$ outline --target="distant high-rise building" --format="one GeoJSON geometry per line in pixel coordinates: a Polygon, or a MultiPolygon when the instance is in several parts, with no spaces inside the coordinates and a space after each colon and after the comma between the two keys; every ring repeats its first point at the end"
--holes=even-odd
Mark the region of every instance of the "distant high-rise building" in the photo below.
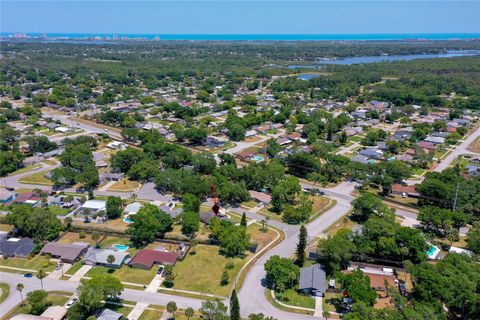
{"type": "Polygon", "coordinates": [[[160,36],[155,36],[153,40],[155,41],[159,41],[160,40],[160,36]]]}
{"type": "Polygon", "coordinates": [[[118,35],[114,34],[116,35],[113,35],[113,40],[118,40],[118,35]]]}

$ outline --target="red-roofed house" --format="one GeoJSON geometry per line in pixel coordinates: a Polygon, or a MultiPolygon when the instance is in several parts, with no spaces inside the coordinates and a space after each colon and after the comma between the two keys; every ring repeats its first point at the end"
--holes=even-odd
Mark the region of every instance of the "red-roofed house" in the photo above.
{"type": "Polygon", "coordinates": [[[130,262],[130,266],[137,268],[147,269],[147,270],[151,269],[154,264],[169,265],[174,265],[178,258],[179,254],[175,252],[161,251],[145,249],[140,250],[130,262]]]}
{"type": "Polygon", "coordinates": [[[411,196],[417,197],[420,195],[419,194],[416,190],[415,186],[407,186],[396,183],[392,185],[391,192],[393,194],[401,194],[405,193],[406,195],[411,196]]]}

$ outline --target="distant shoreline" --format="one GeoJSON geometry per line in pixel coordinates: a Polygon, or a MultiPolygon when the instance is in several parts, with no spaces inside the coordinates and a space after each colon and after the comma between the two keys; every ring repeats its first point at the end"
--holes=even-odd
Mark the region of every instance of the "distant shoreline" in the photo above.
{"type": "Polygon", "coordinates": [[[474,40],[480,40],[480,33],[416,33],[394,34],[163,34],[97,34],[75,33],[30,33],[2,32],[0,35],[2,41],[39,41],[54,42],[71,41],[94,42],[96,41],[115,42],[135,41],[133,42],[150,41],[244,41],[250,42],[273,41],[334,41],[338,42],[367,41],[403,41],[416,42],[474,40]]]}

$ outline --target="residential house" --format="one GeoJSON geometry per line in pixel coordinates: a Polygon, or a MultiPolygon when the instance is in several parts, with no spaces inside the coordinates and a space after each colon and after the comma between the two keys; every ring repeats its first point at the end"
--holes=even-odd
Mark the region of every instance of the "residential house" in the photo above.
{"type": "Polygon", "coordinates": [[[365,156],[358,154],[349,159],[351,160],[351,161],[365,164],[369,164],[369,158],[365,156]]]}
{"type": "Polygon", "coordinates": [[[246,149],[237,153],[236,156],[239,160],[243,161],[247,161],[249,158],[253,157],[256,153],[256,151],[251,149],[246,149]]]}
{"type": "Polygon", "coordinates": [[[32,239],[24,237],[26,238],[14,238],[4,239],[0,240],[0,255],[7,257],[14,257],[27,258],[33,251],[35,247],[35,244],[32,239]]]}
{"type": "Polygon", "coordinates": [[[32,206],[33,207],[37,206],[40,202],[40,197],[38,197],[38,195],[31,192],[26,192],[18,195],[10,202],[13,204],[27,204],[32,206]]]}
{"type": "Polygon", "coordinates": [[[129,258],[129,253],[125,251],[118,251],[111,249],[103,249],[89,248],[85,255],[83,259],[83,263],[87,265],[98,266],[102,266],[110,268],[120,268],[123,264],[128,262],[129,258]],[[108,262],[108,257],[113,255],[114,259],[113,263],[108,262]]]}
{"type": "Polygon", "coordinates": [[[301,292],[310,294],[314,296],[319,296],[321,297],[325,295],[327,287],[326,277],[326,273],[323,267],[319,264],[314,264],[314,265],[307,267],[302,268],[300,272],[300,277],[298,289],[301,292]]]}
{"type": "Polygon", "coordinates": [[[480,165],[470,164],[466,166],[467,174],[473,177],[474,176],[480,176],[480,165]]]}
{"type": "Polygon", "coordinates": [[[11,201],[15,198],[16,194],[15,192],[6,190],[7,189],[0,189],[0,204],[5,204],[11,201]]]}
{"type": "Polygon", "coordinates": [[[89,211],[92,213],[103,212],[101,211],[106,211],[106,201],[102,200],[87,200],[81,207],[82,211],[88,210],[89,211]]]}
{"type": "Polygon", "coordinates": [[[413,128],[409,127],[410,128],[403,128],[395,132],[392,137],[396,140],[397,140],[401,141],[410,139],[413,133],[413,128]]]}
{"type": "Polygon", "coordinates": [[[97,311],[95,314],[96,319],[99,320],[119,320],[124,318],[122,314],[111,310],[112,309],[105,308],[107,309],[102,309],[97,311]]]}
{"type": "Polygon", "coordinates": [[[430,135],[425,138],[424,141],[429,142],[433,144],[444,144],[445,142],[445,138],[441,137],[434,136],[430,135]]]}
{"type": "Polygon", "coordinates": [[[288,139],[290,138],[284,137],[279,137],[276,141],[280,146],[284,146],[289,144],[292,143],[292,140],[288,139]]]}
{"type": "Polygon", "coordinates": [[[53,320],[61,320],[65,318],[68,310],[65,307],[61,306],[49,306],[41,315],[41,317],[44,317],[49,318],[53,320]]]}
{"type": "Polygon", "coordinates": [[[265,205],[269,205],[270,204],[272,199],[271,195],[267,194],[267,193],[255,191],[253,190],[249,190],[249,195],[250,193],[251,198],[255,199],[256,201],[265,205]]]}
{"type": "Polygon", "coordinates": [[[124,214],[128,215],[132,214],[136,214],[142,207],[143,206],[142,204],[138,202],[134,202],[126,206],[123,212],[124,214]]]}
{"type": "Polygon", "coordinates": [[[245,133],[245,137],[247,138],[251,138],[256,136],[258,134],[257,131],[253,130],[247,130],[245,133]]]}
{"type": "Polygon", "coordinates": [[[359,151],[359,154],[364,156],[370,158],[378,160],[382,160],[384,158],[383,153],[381,150],[372,148],[367,148],[359,151]]]}
{"type": "Polygon", "coordinates": [[[160,206],[159,209],[163,211],[167,214],[173,219],[174,219],[180,215],[183,211],[183,210],[179,208],[177,209],[173,209],[169,206],[165,205],[164,206],[160,206]]]}
{"type": "Polygon", "coordinates": [[[425,141],[421,141],[417,143],[417,147],[418,146],[425,150],[424,151],[428,153],[428,152],[433,151],[437,148],[436,147],[432,142],[425,141]]]}
{"type": "Polygon", "coordinates": [[[396,183],[392,185],[391,189],[391,193],[394,194],[400,195],[405,194],[408,196],[415,197],[419,197],[420,195],[417,191],[415,187],[416,186],[408,186],[396,183]]]}
{"type": "Polygon", "coordinates": [[[164,251],[151,250],[147,249],[143,249],[138,251],[134,258],[129,262],[129,265],[135,268],[140,268],[150,270],[154,264],[163,265],[174,265],[180,255],[176,252],[164,251]]]}
{"type": "Polygon", "coordinates": [[[213,148],[222,147],[225,143],[225,142],[215,137],[209,136],[208,136],[203,140],[203,144],[206,146],[213,148]]]}
{"type": "Polygon", "coordinates": [[[69,263],[74,263],[83,255],[87,252],[89,246],[82,245],[66,244],[55,242],[50,242],[45,245],[40,251],[42,255],[48,254],[54,258],[60,259],[62,262],[69,263]]]}
{"type": "Polygon", "coordinates": [[[389,287],[392,288],[396,288],[397,286],[397,282],[396,284],[397,279],[392,275],[378,274],[368,273],[364,274],[370,278],[370,284],[371,288],[377,291],[387,291],[389,287]]]}

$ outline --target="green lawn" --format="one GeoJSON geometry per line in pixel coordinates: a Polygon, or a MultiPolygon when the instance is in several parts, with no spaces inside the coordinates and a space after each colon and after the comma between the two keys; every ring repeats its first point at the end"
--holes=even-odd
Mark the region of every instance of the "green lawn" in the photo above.
{"type": "Polygon", "coordinates": [[[30,165],[19,169],[9,174],[9,176],[16,175],[22,173],[28,172],[41,167],[41,165],[37,164],[33,165],[30,165]]]}
{"type": "Polygon", "coordinates": [[[293,289],[288,289],[283,293],[281,294],[277,292],[275,294],[278,300],[284,303],[289,305],[307,308],[311,308],[314,309],[315,307],[315,302],[314,298],[309,295],[306,295],[298,293],[297,290],[293,289]]]}
{"type": "Polygon", "coordinates": [[[58,216],[59,215],[65,215],[69,213],[71,211],[68,209],[56,206],[48,206],[48,210],[54,214],[58,216]]]}
{"type": "Polygon", "coordinates": [[[139,319],[140,320],[158,320],[162,316],[163,312],[159,310],[145,310],[141,315],[139,319]]]}
{"type": "Polygon", "coordinates": [[[23,177],[22,178],[18,180],[18,182],[28,184],[48,185],[49,186],[53,185],[53,182],[49,179],[43,176],[50,171],[48,170],[46,171],[42,171],[23,177]]]}
{"type": "Polygon", "coordinates": [[[220,280],[226,264],[228,260],[223,256],[219,255],[219,249],[217,246],[199,245],[195,248],[196,254],[194,255],[188,254],[183,261],[177,262],[173,270],[176,275],[174,288],[224,296],[228,296],[234,279],[241,267],[247,262],[248,258],[240,259],[234,259],[234,267],[228,271],[230,277],[230,283],[225,286],[220,286],[220,280]]]}
{"type": "Polygon", "coordinates": [[[8,284],[4,283],[0,283],[0,288],[1,292],[0,299],[0,303],[1,303],[8,297],[9,293],[10,286],[8,284]]]}
{"type": "Polygon", "coordinates": [[[0,260],[0,266],[13,267],[18,268],[35,270],[37,271],[42,268],[47,272],[55,270],[56,263],[50,262],[46,256],[38,255],[31,259],[17,258],[4,258],[0,260]]]}
{"type": "Polygon", "coordinates": [[[4,224],[0,224],[0,231],[5,231],[10,232],[12,229],[12,225],[4,224]]]}
{"type": "MultiPolygon", "coordinates": [[[[13,317],[21,313],[28,313],[27,307],[26,305],[22,306],[21,304],[18,304],[9,311],[2,319],[3,320],[11,319],[13,317]]],[[[69,297],[62,296],[58,295],[49,295],[47,299],[54,305],[63,306],[69,299],[69,297]]]]}
{"type": "Polygon", "coordinates": [[[134,268],[125,265],[118,269],[112,269],[98,266],[91,269],[86,275],[87,277],[91,277],[95,275],[104,275],[108,274],[113,276],[117,278],[123,282],[128,282],[143,285],[148,285],[154,277],[158,268],[153,267],[149,270],[134,268]]]}
{"type": "Polygon", "coordinates": [[[76,273],[82,266],[83,265],[81,261],[79,261],[74,264],[73,264],[71,268],[70,268],[64,272],[65,274],[72,275],[76,273]]]}

